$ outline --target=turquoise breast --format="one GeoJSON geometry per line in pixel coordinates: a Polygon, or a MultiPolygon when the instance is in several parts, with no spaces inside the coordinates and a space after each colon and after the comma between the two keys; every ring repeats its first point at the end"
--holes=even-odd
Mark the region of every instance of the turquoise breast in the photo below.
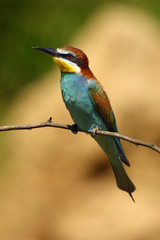
{"type": "Polygon", "coordinates": [[[81,75],[79,75],[71,73],[62,73],[61,78],[61,90],[63,99],[65,103],[67,109],[68,109],[73,120],[80,128],[87,131],[97,127],[100,129],[106,129],[106,127],[101,117],[95,109],[88,94],[88,83],[86,78],[81,75]]]}

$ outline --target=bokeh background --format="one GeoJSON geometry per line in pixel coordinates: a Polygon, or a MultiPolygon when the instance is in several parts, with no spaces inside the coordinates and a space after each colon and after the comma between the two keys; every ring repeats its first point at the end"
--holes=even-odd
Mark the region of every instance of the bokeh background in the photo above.
{"type": "MultiPolygon", "coordinates": [[[[41,46],[57,48],[66,45],[71,45],[82,49],[89,57],[91,69],[104,86],[110,98],[117,120],[120,133],[139,139],[155,143],[160,146],[160,43],[160,0],[100,1],[46,0],[45,2],[34,0],[23,1],[19,0],[1,0],[0,5],[0,33],[1,50],[0,73],[0,125],[23,124],[45,121],[52,116],[54,122],[73,123],[62,101],[60,90],[60,73],[48,55],[30,48],[34,46],[41,46]]],[[[0,239],[7,240],[109,240],[125,239],[138,240],[160,239],[160,156],[155,152],[147,148],[139,147],[123,142],[124,149],[132,167],[126,169],[130,177],[137,187],[134,197],[136,201],[135,205],[128,195],[117,188],[114,177],[106,156],[94,141],[87,135],[80,133],[76,135],[64,130],[47,128],[28,131],[0,132],[0,239]]]]}

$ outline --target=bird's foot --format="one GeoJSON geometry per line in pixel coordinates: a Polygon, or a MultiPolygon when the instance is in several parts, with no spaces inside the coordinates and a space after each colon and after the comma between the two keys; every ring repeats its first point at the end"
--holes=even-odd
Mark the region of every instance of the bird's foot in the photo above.
{"type": "Polygon", "coordinates": [[[97,136],[97,132],[98,128],[95,128],[91,130],[90,131],[92,137],[96,137],[97,136]]]}
{"type": "Polygon", "coordinates": [[[77,134],[77,133],[80,129],[77,124],[72,124],[74,125],[68,125],[68,126],[73,134],[77,134]]]}

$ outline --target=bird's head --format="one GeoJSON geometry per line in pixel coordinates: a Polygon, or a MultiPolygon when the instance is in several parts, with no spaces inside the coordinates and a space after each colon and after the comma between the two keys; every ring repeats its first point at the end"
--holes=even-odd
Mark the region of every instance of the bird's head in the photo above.
{"type": "Polygon", "coordinates": [[[88,59],[84,52],[79,49],[73,47],[65,46],[64,47],[55,49],[43,47],[32,47],[34,48],[45,52],[53,56],[53,59],[56,64],[59,68],[61,72],[66,73],[80,73],[86,69],[88,68],[88,59]]]}

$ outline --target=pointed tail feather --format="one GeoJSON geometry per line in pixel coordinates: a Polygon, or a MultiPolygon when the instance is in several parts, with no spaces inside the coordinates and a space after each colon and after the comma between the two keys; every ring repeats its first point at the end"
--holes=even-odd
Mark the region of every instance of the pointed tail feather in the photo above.
{"type": "Polygon", "coordinates": [[[118,187],[122,190],[128,192],[132,199],[134,202],[134,200],[131,193],[135,191],[136,188],[128,176],[125,170],[121,161],[124,161],[129,167],[129,163],[125,155],[122,147],[120,143],[120,141],[115,143],[115,141],[113,138],[101,136],[96,136],[98,137],[94,138],[106,154],[108,157],[114,172],[117,184],[118,187]]]}
{"type": "Polygon", "coordinates": [[[129,193],[129,194],[135,204],[135,201],[131,193],[129,193]]]}
{"type": "Polygon", "coordinates": [[[125,171],[125,170],[122,164],[120,164],[122,163],[118,164],[118,166],[114,166],[111,164],[112,167],[116,178],[117,185],[120,189],[125,191],[128,192],[134,202],[135,202],[133,197],[131,193],[135,191],[135,189],[136,189],[134,185],[130,179],[125,171]]]}

